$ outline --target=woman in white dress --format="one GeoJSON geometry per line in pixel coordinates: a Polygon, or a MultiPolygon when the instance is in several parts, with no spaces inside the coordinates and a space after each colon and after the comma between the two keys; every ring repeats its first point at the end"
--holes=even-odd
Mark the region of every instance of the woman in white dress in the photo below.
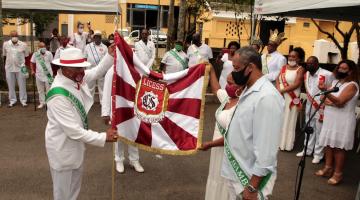
{"type": "Polygon", "coordinates": [[[227,78],[229,74],[233,71],[232,58],[233,57],[236,50],[240,48],[240,44],[237,42],[234,41],[230,42],[227,49],[229,53],[226,53],[222,56],[221,61],[223,63],[223,67],[219,80],[220,85],[221,89],[225,89],[225,88],[227,84],[227,78]]]}
{"type": "MultiPolygon", "coordinates": [[[[353,148],[355,128],[356,126],[355,110],[359,93],[359,88],[357,74],[358,74],[356,65],[353,61],[345,60],[340,62],[338,66],[334,71],[335,78],[338,79],[333,81],[332,87],[338,87],[339,91],[335,93],[332,93],[326,96],[325,105],[323,126],[321,131],[319,140],[320,144],[325,147],[325,165],[323,169],[319,170],[315,173],[317,176],[332,177],[328,180],[328,184],[335,185],[339,183],[342,179],[345,157],[345,152],[353,148]]],[[[328,89],[323,85],[319,85],[320,90],[324,90],[328,89]]]]}
{"type": "Polygon", "coordinates": [[[213,137],[213,141],[208,142],[204,142],[202,146],[198,149],[205,151],[212,147],[211,152],[209,172],[206,188],[205,200],[224,200],[229,199],[228,194],[228,186],[226,181],[221,175],[221,170],[222,162],[224,151],[223,144],[224,146],[224,139],[221,134],[218,127],[219,126],[225,130],[230,122],[232,116],[234,111],[240,95],[243,89],[235,84],[230,73],[227,78],[228,82],[225,89],[221,89],[215,73],[214,69],[211,69],[210,79],[210,83],[213,93],[216,94],[221,104],[217,111],[215,115],[216,119],[216,123],[213,137]]]}
{"type": "Polygon", "coordinates": [[[281,136],[280,143],[280,150],[292,151],[294,144],[296,123],[299,110],[301,110],[301,102],[299,97],[305,71],[299,64],[300,62],[304,60],[305,54],[303,49],[298,47],[293,49],[290,53],[288,59],[288,64],[282,67],[281,71],[276,81],[276,86],[279,92],[284,96],[285,100],[285,108],[284,119],[281,136]]]}

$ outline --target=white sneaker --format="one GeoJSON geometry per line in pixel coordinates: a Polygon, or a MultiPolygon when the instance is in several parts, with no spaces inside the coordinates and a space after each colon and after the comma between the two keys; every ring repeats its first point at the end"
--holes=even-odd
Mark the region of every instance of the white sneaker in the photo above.
{"type": "Polygon", "coordinates": [[[29,105],[25,103],[22,103],[23,108],[24,107],[27,107],[29,105]]]}
{"type": "Polygon", "coordinates": [[[133,168],[134,166],[134,170],[137,172],[142,173],[144,172],[144,169],[141,165],[139,161],[130,161],[129,165],[130,164],[133,168]]]}
{"type": "Polygon", "coordinates": [[[40,104],[36,107],[39,109],[42,109],[44,106],[44,104],[40,104]]]}
{"type": "Polygon", "coordinates": [[[314,156],[313,160],[312,161],[313,164],[319,164],[322,158],[318,156],[314,156]]]}
{"type": "MultiPolygon", "coordinates": [[[[303,157],[304,155],[304,151],[302,151],[298,153],[295,155],[298,157],[303,157]]],[[[307,154],[307,156],[310,156],[312,154],[307,154]]]]}
{"type": "Polygon", "coordinates": [[[116,171],[120,173],[124,173],[124,166],[123,162],[116,162],[116,171]]]}

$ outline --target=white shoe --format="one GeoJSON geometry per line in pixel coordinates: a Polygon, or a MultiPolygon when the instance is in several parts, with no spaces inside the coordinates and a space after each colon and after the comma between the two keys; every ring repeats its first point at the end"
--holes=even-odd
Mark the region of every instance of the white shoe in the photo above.
{"type": "MultiPolygon", "coordinates": [[[[298,153],[295,155],[298,157],[303,157],[304,155],[304,151],[302,151],[298,153]]],[[[310,156],[312,154],[307,154],[307,156],[310,156]]]]}
{"type": "Polygon", "coordinates": [[[116,162],[116,171],[120,173],[124,173],[124,166],[123,162],[116,162]]]}
{"type": "Polygon", "coordinates": [[[24,107],[27,107],[29,105],[25,103],[22,103],[23,108],[24,107]]]}
{"type": "Polygon", "coordinates": [[[319,164],[322,158],[318,156],[314,156],[313,160],[312,161],[313,164],[319,164]]]}
{"type": "Polygon", "coordinates": [[[141,165],[139,161],[130,161],[129,165],[130,164],[133,168],[134,166],[135,171],[141,173],[145,172],[144,171],[144,169],[141,165]]]}
{"type": "Polygon", "coordinates": [[[40,104],[36,107],[39,109],[42,109],[44,106],[44,104],[40,104]]]}

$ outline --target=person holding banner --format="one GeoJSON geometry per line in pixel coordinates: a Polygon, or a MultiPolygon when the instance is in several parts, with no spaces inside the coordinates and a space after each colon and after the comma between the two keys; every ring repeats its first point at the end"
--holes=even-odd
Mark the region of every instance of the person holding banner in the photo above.
{"type": "MultiPolygon", "coordinates": [[[[93,36],[94,41],[89,44],[85,47],[85,50],[84,55],[88,62],[92,63],[91,64],[90,68],[97,66],[107,53],[107,47],[101,42],[102,40],[101,32],[97,29],[94,33],[94,38],[93,36]]],[[[99,94],[100,104],[102,103],[102,96],[104,84],[104,77],[99,78],[99,79],[89,83],[88,85],[92,95],[94,97],[96,85],[97,85],[99,94]]]]}
{"type": "Polygon", "coordinates": [[[51,67],[51,63],[53,59],[53,56],[51,52],[46,49],[45,43],[41,42],[38,45],[38,51],[33,53],[33,54],[31,58],[31,74],[36,77],[36,86],[38,91],[39,97],[39,104],[37,108],[40,109],[44,107],[45,105],[45,94],[48,92],[53,81],[53,72],[51,67]]]}
{"type": "Polygon", "coordinates": [[[226,180],[221,175],[221,169],[224,151],[224,141],[223,134],[225,133],[220,131],[225,131],[229,123],[235,109],[238,99],[241,94],[243,88],[235,84],[232,78],[231,73],[227,76],[227,84],[225,89],[221,89],[219,82],[215,73],[215,69],[211,68],[210,75],[210,84],[213,92],[218,98],[221,103],[215,114],[216,119],[216,123],[213,137],[213,141],[203,143],[199,150],[203,150],[205,151],[212,147],[211,152],[209,173],[207,181],[206,188],[205,200],[211,200],[228,199],[229,197],[226,180]]]}
{"type": "Polygon", "coordinates": [[[140,41],[136,42],[134,47],[134,51],[135,53],[142,63],[150,69],[151,69],[154,63],[155,57],[155,44],[151,41],[148,39],[149,35],[149,31],[147,29],[143,29],[142,28],[141,33],[140,41]]]}
{"type": "MultiPolygon", "coordinates": [[[[306,110],[305,117],[307,122],[310,117],[316,110],[319,106],[320,102],[320,96],[314,96],[321,91],[318,87],[320,83],[324,83],[328,87],[330,87],[332,82],[334,78],[331,72],[326,70],[319,67],[319,63],[318,58],[314,56],[310,56],[306,62],[306,72],[304,76],[304,83],[307,97],[306,110]]],[[[323,157],[323,146],[319,145],[319,138],[322,126],[323,118],[324,107],[321,107],[319,111],[310,123],[310,127],[314,128],[314,133],[310,135],[308,144],[308,148],[306,154],[310,156],[313,152],[313,157],[312,164],[318,164],[323,157]]],[[[301,157],[304,155],[304,150],[296,154],[296,156],[301,157]]],[[[304,144],[304,146],[306,142],[306,138],[304,144]]]]}
{"type": "Polygon", "coordinates": [[[268,79],[262,75],[262,71],[261,56],[251,47],[244,47],[234,53],[233,61],[234,70],[232,76],[236,84],[245,87],[235,108],[234,113],[231,117],[228,128],[222,131],[224,139],[224,157],[221,172],[222,176],[227,179],[229,192],[229,200],[234,200],[238,198],[248,200],[266,199],[272,192],[275,182],[277,170],[277,155],[284,108],[284,100],[276,89],[268,79]]]}
{"type": "Polygon", "coordinates": [[[183,43],[180,41],[176,41],[175,43],[175,47],[169,51],[165,53],[164,57],[162,59],[160,66],[161,70],[166,73],[172,73],[180,71],[185,69],[188,68],[188,63],[186,54],[183,51],[183,43]]]}
{"type": "MultiPolygon", "coordinates": [[[[110,123],[110,118],[112,109],[111,106],[111,94],[112,86],[114,71],[113,67],[108,70],[108,71],[105,76],[104,85],[103,95],[102,100],[101,115],[105,123],[105,125],[109,125],[110,123]]],[[[120,173],[124,173],[125,171],[124,164],[125,156],[124,149],[125,145],[122,141],[117,141],[117,145],[115,145],[115,153],[116,171],[120,173]]],[[[142,166],[139,161],[139,151],[137,147],[131,145],[127,145],[128,149],[128,153],[129,163],[134,169],[137,172],[142,173],[144,172],[144,168],[142,166]]]]}
{"type": "Polygon", "coordinates": [[[90,81],[95,80],[104,75],[109,68],[113,65],[114,46],[109,48],[107,54],[97,67],[88,70],[84,70],[92,64],[85,61],[82,51],[76,48],[71,48],[63,50],[59,59],[54,59],[53,64],[60,66],[51,88],[46,97],[48,122],[46,127],[45,134],[46,151],[49,161],[51,175],[53,183],[53,192],[54,200],[75,200],[80,192],[83,169],[83,163],[85,151],[85,144],[89,144],[101,147],[105,146],[105,142],[114,142],[118,139],[117,130],[109,129],[105,132],[99,133],[88,129],[88,120],[87,115],[94,101],[87,84],[90,81]]]}
{"type": "Polygon", "coordinates": [[[292,151],[294,145],[296,124],[298,113],[302,108],[302,104],[300,100],[301,85],[303,84],[305,70],[298,64],[304,61],[305,53],[303,49],[299,47],[292,49],[289,55],[288,60],[288,64],[282,67],[280,73],[276,82],[276,86],[278,90],[283,96],[285,100],[285,110],[283,125],[281,131],[280,150],[292,151]]]}

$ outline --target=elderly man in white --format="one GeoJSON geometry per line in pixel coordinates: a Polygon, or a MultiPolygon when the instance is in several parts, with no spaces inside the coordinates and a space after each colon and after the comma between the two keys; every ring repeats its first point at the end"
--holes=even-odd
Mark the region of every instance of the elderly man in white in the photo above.
{"type": "Polygon", "coordinates": [[[36,86],[38,91],[39,97],[39,104],[37,108],[41,109],[42,108],[44,107],[45,103],[45,93],[49,90],[53,80],[53,72],[51,67],[51,63],[53,59],[53,54],[49,51],[47,51],[45,43],[41,42],[38,45],[38,51],[34,52],[31,58],[31,71],[32,75],[36,77],[36,86]]]}
{"type": "Polygon", "coordinates": [[[268,53],[262,55],[262,71],[266,78],[274,84],[275,84],[277,78],[280,73],[281,68],[287,63],[286,59],[282,54],[277,51],[278,46],[285,40],[284,35],[284,33],[279,33],[279,35],[277,30],[273,31],[271,31],[269,41],[267,47],[267,49],[268,53]]]}
{"type": "Polygon", "coordinates": [[[201,41],[201,38],[199,33],[195,33],[192,37],[193,37],[192,41],[192,45],[188,48],[187,52],[187,56],[189,60],[189,64],[188,62],[189,67],[190,67],[194,66],[203,62],[209,62],[209,60],[213,58],[213,54],[211,49],[207,44],[203,44],[201,41]]]}
{"type": "Polygon", "coordinates": [[[147,29],[142,29],[141,34],[141,39],[140,41],[135,43],[135,45],[134,49],[135,53],[142,63],[150,69],[151,69],[154,63],[155,55],[155,46],[153,42],[149,40],[148,39],[149,33],[147,29]]]}
{"type": "MultiPolygon", "coordinates": [[[[86,45],[84,55],[88,62],[92,63],[91,64],[90,68],[97,66],[107,53],[107,46],[102,43],[101,40],[102,40],[101,33],[98,29],[94,33],[94,41],[86,45]]],[[[104,84],[104,77],[100,77],[99,79],[88,83],[89,88],[93,97],[94,97],[96,84],[98,87],[100,103],[101,105],[102,103],[102,96],[104,84]]]]}
{"type": "Polygon", "coordinates": [[[240,97],[229,125],[224,137],[224,157],[222,166],[221,175],[228,181],[229,191],[229,199],[234,200],[238,197],[243,199],[250,200],[265,199],[271,194],[276,178],[277,155],[283,116],[284,101],[281,95],[271,83],[263,75],[261,71],[261,59],[259,54],[252,47],[244,47],[237,51],[233,58],[234,71],[232,73],[232,77],[237,85],[244,85],[245,88],[240,97]]]}
{"type": "MultiPolygon", "coordinates": [[[[101,115],[103,118],[106,125],[109,125],[112,108],[111,105],[111,93],[112,83],[114,71],[113,67],[106,73],[105,77],[104,88],[102,103],[103,102],[102,106],[101,115]]],[[[139,161],[139,151],[137,147],[131,145],[127,145],[128,147],[128,153],[129,163],[135,170],[136,171],[140,173],[144,172],[144,168],[142,166],[139,161]]],[[[125,144],[120,141],[116,142],[118,143],[115,147],[115,154],[116,170],[120,173],[125,173],[124,164],[125,157],[124,152],[124,148],[125,144]]]]}
{"type": "Polygon", "coordinates": [[[46,128],[45,135],[46,149],[49,161],[51,174],[53,182],[53,194],[55,200],[76,200],[80,191],[83,168],[83,163],[85,151],[85,144],[89,144],[101,147],[107,142],[115,142],[118,136],[115,130],[110,129],[105,132],[99,133],[88,129],[87,115],[93,103],[93,99],[87,86],[87,82],[95,80],[104,75],[113,63],[113,55],[114,49],[113,46],[108,50],[109,54],[105,56],[103,60],[97,67],[87,70],[84,69],[92,64],[85,61],[81,50],[74,48],[67,49],[62,52],[59,59],[54,60],[53,64],[60,66],[60,70],[55,78],[50,90],[47,95],[47,109],[48,122],[46,128]]]}
{"type": "Polygon", "coordinates": [[[10,34],[11,38],[9,41],[4,42],[3,47],[3,54],[6,58],[5,61],[5,65],[6,79],[9,91],[9,103],[8,107],[13,107],[17,101],[15,89],[15,81],[17,81],[19,89],[19,98],[23,107],[27,106],[26,78],[24,74],[22,73],[22,69],[26,69],[25,64],[25,59],[29,54],[26,43],[19,41],[17,32],[12,30],[10,34]]]}

